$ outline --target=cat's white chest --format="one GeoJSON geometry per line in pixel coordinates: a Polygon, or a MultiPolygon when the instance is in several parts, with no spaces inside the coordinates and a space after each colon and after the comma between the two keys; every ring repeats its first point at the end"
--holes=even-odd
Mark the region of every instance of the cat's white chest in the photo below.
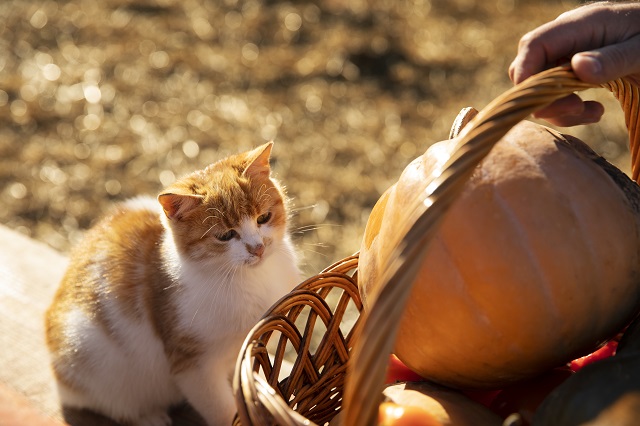
{"type": "Polygon", "coordinates": [[[269,307],[293,288],[299,281],[299,273],[293,251],[283,250],[273,254],[258,265],[251,267],[243,267],[227,272],[215,267],[183,263],[180,272],[180,289],[177,302],[181,327],[208,342],[220,341],[230,338],[243,338],[252,326],[256,323],[269,307]]]}

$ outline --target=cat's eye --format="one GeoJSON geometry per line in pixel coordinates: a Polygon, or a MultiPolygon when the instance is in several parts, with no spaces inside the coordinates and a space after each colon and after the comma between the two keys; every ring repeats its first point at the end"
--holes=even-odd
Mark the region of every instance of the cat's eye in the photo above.
{"type": "Polygon", "coordinates": [[[261,225],[266,223],[270,220],[272,215],[271,212],[268,212],[261,215],[257,218],[257,223],[261,225]]]}
{"type": "Polygon", "coordinates": [[[217,239],[221,241],[228,241],[238,235],[236,231],[232,229],[222,234],[217,236],[217,239]]]}

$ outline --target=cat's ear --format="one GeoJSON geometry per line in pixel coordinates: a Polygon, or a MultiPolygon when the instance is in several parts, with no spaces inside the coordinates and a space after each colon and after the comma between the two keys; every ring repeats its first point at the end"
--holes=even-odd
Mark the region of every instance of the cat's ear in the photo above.
{"type": "Polygon", "coordinates": [[[163,193],[158,196],[158,200],[162,206],[165,214],[170,220],[179,220],[186,214],[191,211],[201,203],[203,198],[201,195],[189,194],[183,194],[172,192],[163,193]]]}
{"type": "Polygon", "coordinates": [[[269,162],[271,150],[274,142],[269,142],[249,152],[248,157],[250,162],[243,172],[243,176],[252,177],[268,177],[270,173],[270,166],[269,162]]]}

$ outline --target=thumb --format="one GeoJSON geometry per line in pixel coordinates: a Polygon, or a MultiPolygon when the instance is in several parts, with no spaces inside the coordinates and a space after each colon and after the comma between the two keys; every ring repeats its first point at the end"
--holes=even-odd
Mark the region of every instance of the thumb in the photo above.
{"type": "Polygon", "coordinates": [[[623,77],[632,76],[637,80],[640,75],[640,44],[640,34],[620,43],[600,48],[595,50],[579,53],[573,56],[571,62],[572,67],[578,77],[582,80],[589,83],[600,84],[623,77]]]}

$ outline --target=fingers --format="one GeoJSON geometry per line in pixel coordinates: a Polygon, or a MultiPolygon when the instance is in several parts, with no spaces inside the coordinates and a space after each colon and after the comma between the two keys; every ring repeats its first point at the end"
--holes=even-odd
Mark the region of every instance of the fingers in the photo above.
{"type": "Polygon", "coordinates": [[[640,35],[637,35],[623,42],[598,49],[579,53],[573,56],[571,64],[577,76],[582,80],[590,83],[601,84],[623,76],[636,76],[640,74],[640,35]]]}
{"type": "MultiPolygon", "coordinates": [[[[516,84],[520,83],[530,76],[548,68],[548,57],[561,56],[560,52],[549,52],[548,42],[545,39],[552,39],[556,31],[551,27],[551,35],[546,32],[546,28],[551,25],[547,24],[539,28],[524,35],[521,39],[519,43],[517,56],[509,66],[509,78],[516,84]]],[[[560,48],[556,43],[550,43],[556,50],[560,48]]]]}
{"type": "Polygon", "coordinates": [[[560,115],[567,116],[578,116],[584,113],[585,105],[577,94],[572,94],[558,100],[541,110],[535,113],[534,116],[538,118],[547,118],[560,115]]]}
{"type": "MultiPolygon", "coordinates": [[[[555,20],[539,27],[523,36],[519,43],[517,55],[509,67],[509,76],[514,83],[520,83],[532,75],[554,66],[571,61],[572,68],[580,79],[588,83],[601,84],[624,77],[640,85],[640,14],[640,2],[596,2],[564,13],[555,20]]],[[[600,103],[592,101],[583,102],[576,94],[561,99],[534,114],[557,126],[569,126],[598,122],[605,110],[600,103]]]]}
{"type": "Polygon", "coordinates": [[[556,66],[569,61],[572,55],[577,52],[590,49],[589,42],[593,39],[602,39],[602,23],[589,20],[582,25],[577,25],[576,21],[585,13],[578,13],[580,9],[576,10],[562,14],[555,20],[547,23],[526,34],[520,39],[517,56],[509,67],[509,76],[514,83],[519,83],[532,75],[551,67],[556,66]]]}
{"type": "Polygon", "coordinates": [[[579,96],[573,94],[556,101],[545,108],[538,111],[534,114],[534,117],[543,119],[557,126],[565,127],[598,122],[605,111],[603,105],[595,101],[582,101],[579,96]]]}
{"type": "Polygon", "coordinates": [[[572,65],[580,78],[587,82],[602,83],[623,76],[631,76],[637,79],[640,74],[640,24],[640,3],[620,3],[598,2],[563,13],[556,20],[546,23],[523,36],[519,43],[517,56],[509,67],[509,75],[514,83],[519,83],[535,73],[568,61],[573,56],[572,65]]]}
{"type": "MultiPolygon", "coordinates": [[[[579,79],[590,83],[601,84],[625,76],[640,84],[640,54],[640,34],[622,42],[590,51],[578,53],[571,58],[571,65],[579,79]]],[[[605,111],[601,103],[590,101],[584,102],[575,94],[559,100],[534,114],[536,118],[544,119],[554,125],[565,127],[598,122],[605,111]]],[[[523,60],[513,62],[510,68],[510,76],[514,82],[518,82],[537,72],[540,62],[545,60],[529,54],[533,59],[528,62],[523,60]],[[516,73],[515,67],[520,67],[520,73],[516,73]]],[[[525,44],[529,49],[536,44],[525,44]]]]}

